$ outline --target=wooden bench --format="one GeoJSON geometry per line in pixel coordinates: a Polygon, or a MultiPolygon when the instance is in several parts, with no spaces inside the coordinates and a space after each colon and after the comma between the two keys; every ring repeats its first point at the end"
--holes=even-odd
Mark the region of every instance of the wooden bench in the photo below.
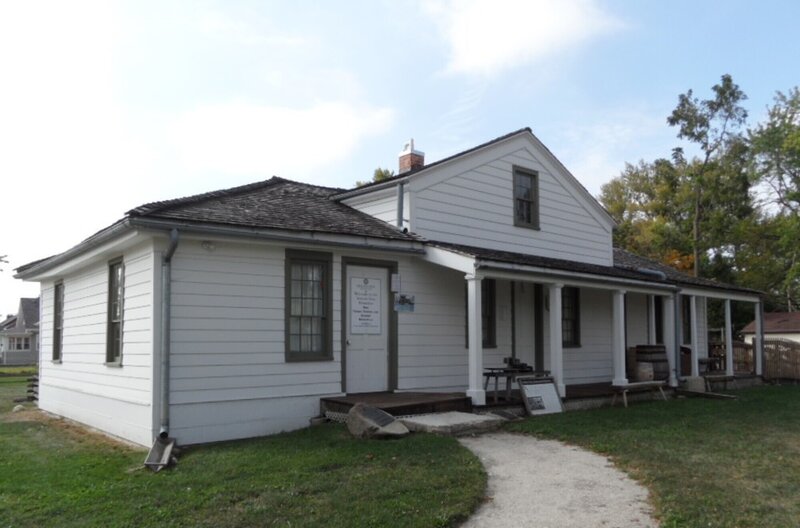
{"type": "Polygon", "coordinates": [[[621,394],[625,408],[628,408],[627,395],[628,393],[652,391],[654,392],[657,390],[661,395],[661,396],[665,402],[667,398],[662,388],[666,385],[666,381],[643,381],[641,382],[633,382],[622,385],[611,385],[614,393],[611,403],[612,407],[615,403],[618,395],[621,394]]]}

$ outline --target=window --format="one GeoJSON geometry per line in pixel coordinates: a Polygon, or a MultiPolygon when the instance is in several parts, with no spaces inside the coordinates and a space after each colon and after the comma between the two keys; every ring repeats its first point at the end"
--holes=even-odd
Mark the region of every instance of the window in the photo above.
{"type": "Polygon", "coordinates": [[[54,291],[54,306],[53,341],[52,360],[60,362],[62,358],[63,338],[63,315],[64,293],[64,287],[63,283],[56,283],[54,291]]]}
{"type": "Polygon", "coordinates": [[[681,296],[682,330],[682,344],[690,345],[692,341],[692,337],[691,332],[692,332],[691,317],[691,303],[690,296],[681,296]]]}
{"type": "MultiPolygon", "coordinates": [[[[485,348],[492,348],[496,347],[496,281],[493,279],[483,279],[481,282],[481,314],[482,336],[482,346],[485,348]]],[[[465,283],[465,311],[466,333],[465,340],[467,348],[469,345],[468,329],[469,328],[467,303],[468,295],[465,283]]]]}
{"type": "Polygon", "coordinates": [[[562,290],[562,346],[567,347],[580,347],[579,289],[574,287],[564,287],[562,290]]]}
{"type": "Polygon", "coordinates": [[[663,327],[663,300],[661,296],[655,296],[654,301],[654,305],[655,311],[654,315],[655,319],[655,342],[660,344],[664,344],[663,327]]]}
{"type": "Polygon", "coordinates": [[[514,225],[522,227],[526,227],[534,229],[539,229],[539,206],[538,173],[530,170],[514,167],[513,172],[514,202],[514,225]]]}
{"type": "Polygon", "coordinates": [[[332,321],[331,268],[332,258],[330,254],[287,250],[286,257],[286,329],[285,333],[286,345],[286,361],[327,360],[332,359],[332,321]]]}
{"type": "Polygon", "coordinates": [[[120,364],[123,343],[124,285],[124,266],[122,260],[109,263],[108,294],[107,327],[107,349],[106,362],[110,364],[120,364]]]}
{"type": "Polygon", "coordinates": [[[9,350],[30,350],[30,337],[9,337],[9,350]]]}

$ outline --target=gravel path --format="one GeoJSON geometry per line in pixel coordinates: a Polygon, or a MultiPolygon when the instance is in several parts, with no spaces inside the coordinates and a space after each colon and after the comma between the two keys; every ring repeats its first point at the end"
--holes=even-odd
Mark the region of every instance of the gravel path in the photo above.
{"type": "Polygon", "coordinates": [[[488,473],[488,500],[462,527],[522,527],[551,528],[586,527],[655,528],[659,525],[651,516],[647,490],[614,467],[607,458],[560,442],[537,439],[529,436],[498,433],[472,437],[463,437],[458,440],[478,456],[488,473]]]}

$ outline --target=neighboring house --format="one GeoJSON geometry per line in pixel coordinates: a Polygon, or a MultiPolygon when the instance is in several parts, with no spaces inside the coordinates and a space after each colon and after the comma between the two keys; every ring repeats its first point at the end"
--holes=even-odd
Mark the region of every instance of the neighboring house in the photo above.
{"type": "MultiPolygon", "coordinates": [[[[766,339],[784,339],[794,341],[800,343],[800,312],[776,312],[763,314],[764,320],[763,331],[766,339]]],[[[745,342],[752,343],[753,339],[756,334],[756,321],[754,320],[744,327],[742,331],[745,342]]]]}
{"type": "Polygon", "coordinates": [[[585,386],[626,383],[626,345],[664,343],[668,351],[674,385],[679,343],[691,345],[694,374],[706,352],[706,298],[762,304],[758,292],[694,278],[612,247],[613,219],[528,129],[523,129],[426,166],[423,155],[409,144],[400,157],[400,175],[352,190],[315,186],[277,178],[239,187],[145,205],[66,252],[19,268],[16,277],[41,283],[43,307],[39,407],[140,444],[149,444],[161,432],[188,444],[263,435],[305,426],[319,411],[321,397],[378,391],[463,392],[477,405],[484,405],[483,368],[502,366],[504,356],[515,356],[536,368],[550,370],[562,395],[585,386]]]}
{"type": "Polygon", "coordinates": [[[6,320],[0,323],[0,364],[9,365],[28,365],[37,363],[39,359],[39,298],[21,298],[17,315],[9,315],[6,320]]]}

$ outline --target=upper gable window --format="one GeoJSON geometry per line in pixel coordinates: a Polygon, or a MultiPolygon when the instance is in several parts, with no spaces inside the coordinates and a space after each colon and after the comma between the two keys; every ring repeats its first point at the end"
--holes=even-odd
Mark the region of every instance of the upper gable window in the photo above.
{"type": "Polygon", "coordinates": [[[534,229],[539,229],[539,205],[538,172],[518,167],[513,167],[513,174],[514,196],[514,225],[522,227],[526,227],[534,229]]]}

